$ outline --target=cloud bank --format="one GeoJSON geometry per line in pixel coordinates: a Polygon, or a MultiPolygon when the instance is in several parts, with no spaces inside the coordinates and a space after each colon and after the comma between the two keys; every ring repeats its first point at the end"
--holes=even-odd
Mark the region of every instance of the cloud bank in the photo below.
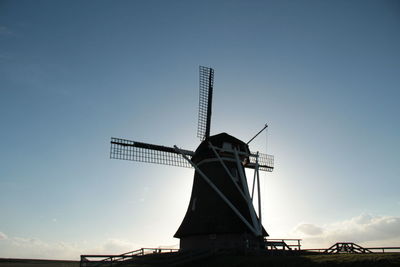
{"type": "Polygon", "coordinates": [[[362,214],[362,215],[346,220],[325,225],[322,226],[306,223],[299,224],[293,231],[293,235],[300,236],[303,240],[303,245],[308,248],[326,248],[337,242],[354,242],[366,246],[400,246],[400,217],[390,216],[375,216],[368,214],[362,214]]]}
{"type": "MultiPolygon", "coordinates": [[[[368,214],[363,214],[347,220],[332,223],[320,226],[310,223],[302,223],[296,226],[290,235],[302,239],[303,248],[327,248],[337,242],[354,242],[365,247],[384,246],[400,246],[400,217],[390,216],[375,216],[368,214]]],[[[9,258],[29,258],[52,259],[66,259],[79,260],[80,254],[119,254],[141,248],[142,246],[126,240],[116,238],[106,240],[99,244],[95,244],[85,241],[73,243],[63,242],[47,242],[36,238],[14,237],[10,237],[6,233],[0,232],[0,257],[9,258]]]]}
{"type": "Polygon", "coordinates": [[[9,237],[0,231],[0,258],[23,258],[46,259],[56,259],[79,260],[81,254],[120,254],[140,248],[140,246],[125,240],[117,239],[109,239],[100,244],[96,245],[91,244],[88,242],[70,243],[66,242],[48,242],[35,238],[9,237]]]}

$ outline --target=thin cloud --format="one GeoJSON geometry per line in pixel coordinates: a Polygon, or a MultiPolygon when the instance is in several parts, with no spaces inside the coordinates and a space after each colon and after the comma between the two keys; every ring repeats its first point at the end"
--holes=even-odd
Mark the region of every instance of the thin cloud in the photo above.
{"type": "Polygon", "coordinates": [[[14,246],[26,248],[33,247],[48,247],[48,244],[47,244],[39,239],[33,238],[26,238],[18,237],[14,237],[10,239],[12,240],[11,241],[14,246]]]}
{"type": "Polygon", "coordinates": [[[131,251],[137,248],[139,248],[132,243],[125,240],[115,239],[110,239],[106,241],[101,248],[102,252],[120,254],[124,252],[131,251]]]}
{"type": "Polygon", "coordinates": [[[315,236],[319,235],[323,233],[323,228],[317,226],[312,224],[302,224],[298,225],[295,231],[296,231],[303,234],[307,236],[315,236]]]}
{"type": "Polygon", "coordinates": [[[7,27],[3,25],[0,25],[0,36],[11,35],[13,35],[14,34],[12,30],[7,27]]]}
{"type": "Polygon", "coordinates": [[[7,235],[2,232],[0,232],[0,240],[4,240],[8,239],[7,235]]]}

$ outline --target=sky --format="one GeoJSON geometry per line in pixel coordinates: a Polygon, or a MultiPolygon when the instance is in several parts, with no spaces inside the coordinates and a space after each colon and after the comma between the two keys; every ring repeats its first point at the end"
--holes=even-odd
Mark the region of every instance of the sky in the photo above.
{"type": "Polygon", "coordinates": [[[194,150],[201,143],[196,136],[198,104],[198,65],[215,68],[215,77],[211,134],[226,132],[246,142],[268,122],[269,129],[251,143],[251,150],[275,155],[275,170],[261,175],[263,224],[272,238],[302,238],[303,248],[325,248],[339,241],[352,241],[364,246],[400,246],[400,128],[399,124],[400,74],[400,5],[398,1],[226,1],[22,1],[0,0],[0,257],[21,258],[78,259],[81,254],[96,253],[119,254],[143,247],[177,247],[179,240],[173,237],[187,209],[193,180],[193,169],[109,159],[110,138],[115,137],[194,150]]]}

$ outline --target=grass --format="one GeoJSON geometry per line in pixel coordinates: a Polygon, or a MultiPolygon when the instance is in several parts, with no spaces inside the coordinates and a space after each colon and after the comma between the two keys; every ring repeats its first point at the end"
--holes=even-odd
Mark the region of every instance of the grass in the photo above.
{"type": "MultiPolygon", "coordinates": [[[[277,256],[259,255],[224,255],[214,256],[204,260],[184,265],[188,267],[274,267],[290,267],[294,266],[299,267],[307,266],[324,267],[350,266],[361,267],[379,266],[386,267],[400,267],[400,253],[389,253],[381,254],[375,253],[373,254],[344,254],[322,255],[311,255],[287,256],[281,255],[277,256]]],[[[0,259],[0,267],[37,267],[41,266],[46,267],[78,267],[80,262],[76,261],[37,260],[27,259],[0,259]]],[[[162,266],[162,264],[150,265],[143,264],[133,264],[130,266],[162,266]]]]}
{"type": "Polygon", "coordinates": [[[307,266],[325,267],[345,266],[360,266],[367,267],[371,266],[400,267],[400,253],[386,253],[384,254],[349,254],[327,255],[311,255],[289,256],[268,256],[260,255],[256,256],[236,255],[228,255],[218,256],[199,262],[190,265],[190,267],[236,267],[283,267],[300,266],[298,267],[307,266]]]}
{"type": "Polygon", "coordinates": [[[400,253],[389,253],[381,254],[375,253],[373,254],[346,254],[324,255],[320,255],[304,256],[317,265],[322,266],[400,266],[400,253]]]}
{"type": "Polygon", "coordinates": [[[1,259],[0,257],[0,267],[53,267],[79,267],[79,261],[75,261],[55,260],[47,260],[25,259],[1,259]]]}

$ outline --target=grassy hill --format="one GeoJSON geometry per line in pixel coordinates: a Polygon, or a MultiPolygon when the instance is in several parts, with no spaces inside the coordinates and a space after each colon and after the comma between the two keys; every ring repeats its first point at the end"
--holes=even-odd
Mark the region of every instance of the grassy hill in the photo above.
{"type": "Polygon", "coordinates": [[[287,267],[294,266],[349,266],[364,266],[362,267],[377,266],[400,267],[400,253],[395,253],[391,254],[388,253],[384,254],[347,254],[325,255],[310,255],[288,256],[265,256],[261,255],[255,256],[233,255],[229,255],[218,256],[208,259],[205,261],[192,264],[191,267],[198,267],[203,266],[212,267],[216,266],[221,267],[266,267],[283,266],[287,267]]]}
{"type": "MultiPolygon", "coordinates": [[[[395,267],[400,267],[400,253],[387,253],[383,254],[347,254],[319,255],[279,256],[257,255],[221,255],[213,256],[203,260],[181,266],[196,267],[282,267],[286,267],[297,266],[295,267],[310,266],[322,267],[351,266],[370,267],[374,266],[395,267]]],[[[0,267],[78,267],[80,262],[74,261],[48,260],[17,259],[0,259],[0,267]]],[[[123,265],[124,266],[147,267],[162,266],[159,261],[157,264],[146,264],[146,260],[134,263],[123,265]]]]}
{"type": "Polygon", "coordinates": [[[0,267],[53,267],[79,267],[79,261],[54,260],[48,260],[26,259],[7,259],[3,258],[2,260],[0,257],[0,267]]]}

